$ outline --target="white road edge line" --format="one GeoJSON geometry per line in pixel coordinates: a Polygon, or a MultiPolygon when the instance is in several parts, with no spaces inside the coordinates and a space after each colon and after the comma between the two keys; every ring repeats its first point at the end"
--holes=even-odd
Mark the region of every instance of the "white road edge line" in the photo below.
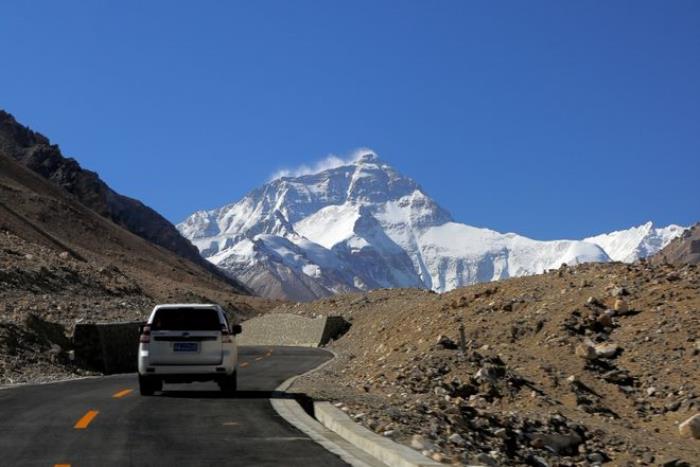
{"type": "MultiPolygon", "coordinates": [[[[333,431],[327,428],[305,412],[295,399],[273,399],[270,402],[275,411],[286,421],[304,433],[327,450],[337,455],[344,461],[354,467],[386,467],[386,465],[360,448],[354,445],[333,431]]],[[[285,392],[294,382],[298,378],[318,371],[333,361],[336,357],[335,353],[327,349],[321,349],[332,354],[333,358],[302,374],[291,377],[275,389],[279,392],[285,392]]]]}

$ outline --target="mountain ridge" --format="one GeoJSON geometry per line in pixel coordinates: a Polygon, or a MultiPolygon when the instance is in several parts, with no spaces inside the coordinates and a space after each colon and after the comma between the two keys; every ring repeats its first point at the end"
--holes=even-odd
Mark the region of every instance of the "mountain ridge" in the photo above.
{"type": "MultiPolygon", "coordinates": [[[[542,272],[565,263],[611,260],[606,250],[597,243],[574,240],[537,241],[514,233],[505,234],[456,222],[449,212],[428,196],[417,182],[404,176],[374,153],[369,151],[352,160],[314,173],[276,178],[253,190],[240,200],[212,210],[196,212],[177,226],[178,230],[198,248],[203,256],[231,275],[240,279],[259,293],[270,293],[269,281],[287,280],[284,298],[307,300],[334,293],[372,290],[378,288],[417,287],[442,292],[470,284],[542,272]],[[318,286],[309,290],[309,278],[318,286]]],[[[657,243],[663,243],[674,231],[657,243]]]]}
{"type": "Polygon", "coordinates": [[[224,279],[244,293],[249,292],[229,276],[225,275],[202,259],[197,249],[188,240],[183,237],[171,223],[157,212],[140,201],[116,192],[100,178],[97,173],[83,168],[75,159],[64,156],[58,145],[54,144],[45,136],[21,124],[9,113],[0,109],[0,152],[36,173],[72,195],[84,205],[104,217],[125,228],[135,234],[184,258],[193,262],[224,279]]]}

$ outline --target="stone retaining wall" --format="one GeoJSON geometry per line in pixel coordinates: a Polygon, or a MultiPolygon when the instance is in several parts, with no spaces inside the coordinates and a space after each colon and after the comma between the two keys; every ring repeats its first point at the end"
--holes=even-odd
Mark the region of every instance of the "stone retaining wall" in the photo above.
{"type": "MultiPolygon", "coordinates": [[[[75,325],[72,342],[75,353],[75,363],[80,366],[108,374],[135,372],[137,368],[138,345],[141,322],[125,322],[121,323],[79,323],[75,325]]],[[[319,347],[326,344],[349,329],[350,324],[341,317],[333,316],[313,319],[290,314],[269,314],[246,321],[242,325],[243,333],[236,338],[239,345],[277,345],[319,347]]]]}
{"type": "Polygon", "coordinates": [[[291,314],[268,314],[242,322],[243,333],[236,338],[239,345],[276,345],[317,347],[327,344],[330,340],[338,337],[348,330],[351,325],[341,317],[337,316],[324,317],[313,319],[291,314]]]}
{"type": "Polygon", "coordinates": [[[73,338],[73,344],[75,351],[76,364],[88,368],[108,374],[133,372],[137,371],[137,362],[140,327],[143,323],[139,322],[125,322],[121,323],[76,323],[73,338]]]}

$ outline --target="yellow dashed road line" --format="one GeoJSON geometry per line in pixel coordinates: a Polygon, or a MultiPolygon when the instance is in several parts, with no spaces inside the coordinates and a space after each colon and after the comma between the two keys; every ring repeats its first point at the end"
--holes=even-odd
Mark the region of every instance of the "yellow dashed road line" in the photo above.
{"type": "Polygon", "coordinates": [[[99,412],[94,410],[89,410],[82,418],[78,420],[74,426],[75,429],[86,429],[93,419],[97,416],[99,412]]]}
{"type": "Polygon", "coordinates": [[[111,397],[116,398],[120,398],[124,397],[134,391],[131,389],[125,389],[123,390],[118,392],[112,395],[114,396],[111,397]]]}
{"type": "Polygon", "coordinates": [[[240,362],[240,367],[246,368],[245,367],[249,366],[249,363],[247,362],[242,362],[241,364],[240,362]]]}
{"type": "Polygon", "coordinates": [[[71,467],[71,464],[54,464],[54,467],[71,467]]]}

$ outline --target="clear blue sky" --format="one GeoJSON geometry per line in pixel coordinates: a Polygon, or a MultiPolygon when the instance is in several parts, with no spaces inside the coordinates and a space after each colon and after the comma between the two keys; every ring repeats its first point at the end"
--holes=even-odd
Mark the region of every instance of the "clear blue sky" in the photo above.
{"type": "Polygon", "coordinates": [[[97,172],[118,191],[142,200],[176,223],[196,209],[212,208],[238,199],[278,170],[311,163],[331,153],[343,154],[365,145],[417,181],[459,221],[544,239],[580,237],[645,222],[688,224],[700,219],[700,2],[694,0],[652,1],[308,1],[87,2],[55,1],[4,2],[0,16],[0,38],[3,44],[0,78],[0,106],[59,144],[64,152],[97,172]]]}

